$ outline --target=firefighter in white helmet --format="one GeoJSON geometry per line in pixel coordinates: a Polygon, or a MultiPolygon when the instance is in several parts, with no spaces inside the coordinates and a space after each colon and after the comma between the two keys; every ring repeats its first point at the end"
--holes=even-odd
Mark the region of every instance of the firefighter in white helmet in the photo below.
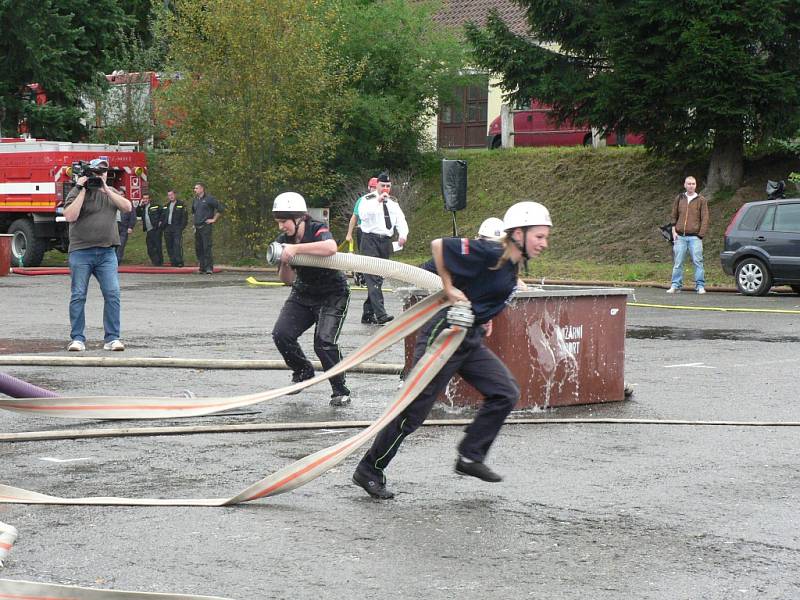
{"type": "MultiPolygon", "coordinates": [[[[485,458],[502,425],[519,398],[519,386],[502,360],[484,345],[483,337],[491,334],[491,320],[503,310],[517,285],[519,265],[522,261],[539,255],[547,246],[552,223],[547,208],[535,202],[520,202],[509,208],[503,220],[504,239],[499,243],[482,239],[452,238],[439,239],[432,242],[432,250],[437,272],[441,277],[445,293],[452,304],[469,303],[474,314],[474,325],[470,326],[462,344],[417,398],[376,436],[371,447],[359,463],[352,479],[373,497],[387,500],[395,495],[386,487],[385,469],[393,458],[403,440],[423,423],[437,398],[454,375],[458,374],[468,383],[484,395],[483,404],[458,446],[458,457],[454,468],[457,473],[496,483],[503,479],[485,464],[485,458]]],[[[419,331],[414,354],[414,364],[424,355],[427,345],[448,323],[448,309],[443,309],[419,331]]]]}
{"type": "Polygon", "coordinates": [[[480,238],[499,242],[504,236],[505,238],[504,224],[502,220],[496,217],[489,217],[482,222],[478,230],[478,237],[480,238]]]}
{"type": "MultiPolygon", "coordinates": [[[[342,360],[338,339],[347,311],[350,293],[346,278],[342,271],[304,266],[293,267],[287,263],[297,254],[320,256],[330,256],[336,253],[337,245],[327,225],[310,218],[303,196],[295,192],[283,192],[276,197],[273,204],[273,216],[281,232],[276,241],[284,245],[278,269],[280,280],[293,287],[272,330],[272,336],[278,350],[293,373],[291,382],[296,383],[314,377],[314,369],[297,341],[305,331],[314,326],[314,350],[326,371],[342,360]]],[[[350,403],[350,391],[345,384],[345,375],[341,374],[329,379],[332,389],[331,406],[342,406],[350,403]]]]}

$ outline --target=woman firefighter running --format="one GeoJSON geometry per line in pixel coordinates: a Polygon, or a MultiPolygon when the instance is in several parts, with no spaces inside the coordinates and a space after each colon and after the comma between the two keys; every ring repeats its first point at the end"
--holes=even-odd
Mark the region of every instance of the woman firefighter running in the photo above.
{"type": "MultiPolygon", "coordinates": [[[[482,405],[459,445],[455,471],[460,474],[475,477],[488,482],[499,482],[502,478],[485,464],[485,458],[507,416],[519,399],[519,386],[506,366],[484,343],[484,336],[490,336],[492,329],[491,320],[505,308],[517,285],[519,264],[524,260],[538,256],[547,246],[552,223],[548,210],[538,202],[526,201],[512,205],[506,212],[503,221],[505,236],[501,243],[482,239],[448,238],[434,240],[431,245],[436,269],[442,280],[445,293],[452,303],[470,302],[476,320],[460,346],[441,370],[410,405],[380,432],[354,472],[352,480],[374,498],[389,499],[395,495],[386,486],[385,470],[397,452],[403,440],[423,423],[437,398],[454,375],[458,374],[484,396],[482,405]]],[[[447,325],[446,308],[420,329],[412,362],[418,362],[429,344],[447,325]]]]}

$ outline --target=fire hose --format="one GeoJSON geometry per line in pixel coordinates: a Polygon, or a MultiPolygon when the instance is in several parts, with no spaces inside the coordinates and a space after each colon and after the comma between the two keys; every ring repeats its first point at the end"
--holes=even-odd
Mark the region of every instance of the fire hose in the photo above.
{"type": "Polygon", "coordinates": [[[3,567],[3,562],[10,551],[17,537],[18,533],[16,529],[12,526],[2,522],[0,522],[0,567],[3,567]]]}
{"type": "MultiPolygon", "coordinates": [[[[359,365],[414,332],[448,303],[443,293],[437,293],[418,303],[382,329],[364,345],[332,368],[318,374],[313,378],[290,386],[258,393],[231,397],[191,398],[98,396],[10,399],[0,398],[0,409],[64,418],[129,419],[148,419],[202,416],[264,402],[314,385],[359,365]]],[[[441,279],[437,275],[412,266],[388,260],[351,254],[338,254],[328,257],[296,255],[290,264],[300,266],[313,266],[332,269],[357,269],[358,271],[390,277],[430,290],[441,290],[441,279]]],[[[267,255],[269,262],[280,259],[280,244],[273,244],[267,255]]]]}
{"type": "MultiPolygon", "coordinates": [[[[346,458],[403,411],[439,371],[459,345],[472,321],[472,313],[467,306],[455,306],[447,313],[451,325],[442,332],[407,377],[403,385],[380,417],[367,428],[339,443],[294,462],[229,498],[203,499],[135,499],[111,497],[61,498],[0,484],[0,503],[48,504],[209,506],[226,506],[255,500],[290,491],[316,478],[346,458]]],[[[41,399],[1,401],[4,408],[41,414],[89,418],[151,418],[201,415],[271,399],[322,381],[366,359],[418,329],[438,310],[449,304],[442,291],[424,299],[380,331],[360,349],[331,369],[310,380],[272,391],[226,399],[168,398],[126,398],[104,397],[41,399]]],[[[348,255],[321,258],[302,255],[290,263],[323,266],[330,268],[353,268],[354,261],[359,271],[393,276],[413,284],[434,287],[441,285],[439,277],[416,268],[368,257],[348,255]]]]}
{"type": "Polygon", "coordinates": [[[176,594],[152,593],[87,588],[83,587],[0,579],[0,597],[4,600],[145,600],[226,600],[225,598],[217,597],[176,594]]]}
{"type": "MultiPolygon", "coordinates": [[[[293,490],[318,477],[342,461],[365,443],[405,409],[433,378],[459,346],[474,318],[468,307],[457,306],[449,314],[450,326],[441,332],[408,376],[404,384],[378,419],[365,429],[343,441],[298,460],[250,486],[233,497],[224,499],[135,499],[104,497],[66,499],[0,485],[0,503],[111,505],[227,506],[268,497],[293,490]]],[[[439,309],[449,304],[443,293],[439,292],[423,300],[373,337],[366,345],[331,370],[308,381],[271,392],[240,397],[222,407],[219,402],[199,402],[195,399],[165,408],[145,402],[130,406],[131,399],[96,399],[78,398],[64,405],[45,405],[4,407],[14,410],[36,411],[40,414],[57,414],[61,411],[72,409],[68,416],[105,415],[101,418],[131,418],[131,412],[141,418],[155,418],[176,412],[180,415],[207,414],[235,406],[243,406],[305,388],[360,363],[419,328],[439,309]],[[86,404],[106,400],[106,406],[86,404]]],[[[20,581],[0,580],[0,597],[30,600],[65,598],[77,600],[133,599],[140,598],[186,600],[214,600],[210,597],[114,591],[20,581]]],[[[436,289],[442,284],[422,272],[423,277],[417,277],[419,269],[403,265],[399,268],[384,264],[392,262],[349,255],[339,262],[336,257],[319,260],[328,268],[353,268],[349,264],[354,258],[360,271],[392,276],[417,285],[436,289]]],[[[0,560],[6,556],[17,536],[16,528],[0,523],[0,560]]],[[[305,262],[306,257],[298,257],[306,264],[322,265],[313,260],[305,262]]],[[[175,404],[174,398],[156,399],[175,404]]]]}

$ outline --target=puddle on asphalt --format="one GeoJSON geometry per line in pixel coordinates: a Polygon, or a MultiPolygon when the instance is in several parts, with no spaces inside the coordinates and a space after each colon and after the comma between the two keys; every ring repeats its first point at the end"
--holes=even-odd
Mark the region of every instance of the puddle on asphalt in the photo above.
{"type": "Polygon", "coordinates": [[[626,337],[630,339],[661,339],[681,341],[686,340],[715,340],[738,341],[752,341],[778,343],[795,342],[800,341],[800,336],[777,336],[755,335],[742,330],[716,329],[699,329],[664,327],[652,327],[628,326],[626,337]]]}
{"type": "Polygon", "coordinates": [[[246,287],[247,285],[244,279],[220,279],[212,277],[207,279],[188,281],[176,281],[174,280],[155,282],[130,283],[121,281],[121,289],[131,289],[148,291],[157,290],[162,290],[170,288],[193,289],[203,289],[223,287],[246,287]]]}
{"type": "Polygon", "coordinates": [[[6,339],[0,338],[0,354],[39,353],[59,351],[64,351],[68,342],[63,339],[6,339]]]}

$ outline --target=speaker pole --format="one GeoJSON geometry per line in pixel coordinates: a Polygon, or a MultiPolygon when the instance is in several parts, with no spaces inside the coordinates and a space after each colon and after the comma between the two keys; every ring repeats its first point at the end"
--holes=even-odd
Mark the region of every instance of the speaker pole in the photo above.
{"type": "Polygon", "coordinates": [[[453,237],[458,237],[456,219],[456,211],[452,211],[453,229],[453,237]]]}

